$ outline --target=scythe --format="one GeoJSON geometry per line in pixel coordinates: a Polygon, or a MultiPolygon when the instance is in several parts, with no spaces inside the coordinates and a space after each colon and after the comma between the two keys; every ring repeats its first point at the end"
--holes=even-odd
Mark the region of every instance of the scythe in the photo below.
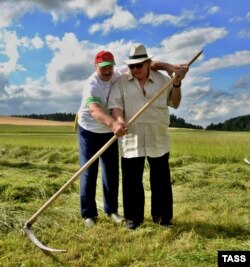
{"type": "Polygon", "coordinates": [[[244,161],[248,164],[250,165],[250,161],[246,158],[244,158],[244,161]]]}
{"type": "MultiPolygon", "coordinates": [[[[31,241],[37,246],[41,249],[45,251],[56,252],[64,252],[67,250],[61,249],[56,249],[48,247],[41,243],[36,237],[33,231],[32,226],[40,215],[67,189],[83,172],[87,170],[94,161],[99,158],[102,153],[113,143],[116,141],[117,137],[118,136],[114,135],[92,158],[73,175],[55,194],[36,212],[25,224],[23,228],[25,232],[31,241]]],[[[159,90],[157,94],[153,97],[127,122],[127,127],[128,127],[149,107],[150,107],[153,102],[166,90],[172,85],[176,78],[175,75],[159,90]]],[[[202,54],[203,50],[197,54],[193,57],[187,65],[189,66],[202,54]]]]}

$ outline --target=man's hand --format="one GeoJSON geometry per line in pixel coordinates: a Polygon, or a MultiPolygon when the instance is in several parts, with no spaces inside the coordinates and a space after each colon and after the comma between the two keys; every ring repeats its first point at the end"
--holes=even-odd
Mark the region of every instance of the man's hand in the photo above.
{"type": "Polygon", "coordinates": [[[183,64],[173,65],[169,64],[167,72],[170,77],[173,77],[173,75],[177,76],[181,76],[181,77],[183,76],[182,80],[184,78],[189,69],[189,66],[187,64],[183,64]]]}
{"type": "Polygon", "coordinates": [[[111,126],[113,132],[117,137],[121,137],[125,135],[127,132],[126,124],[124,122],[118,121],[113,121],[112,126],[112,128],[111,126]]]}
{"type": "Polygon", "coordinates": [[[95,119],[101,123],[111,128],[114,134],[118,137],[120,137],[126,134],[127,131],[126,124],[121,116],[117,118],[116,119],[109,115],[104,112],[100,104],[96,103],[91,103],[90,106],[90,112],[94,119],[95,119]]]}
{"type": "Polygon", "coordinates": [[[175,65],[175,69],[176,69],[174,73],[174,75],[176,78],[174,84],[180,84],[183,79],[184,79],[186,74],[189,70],[189,66],[185,64],[181,64],[179,65],[175,65]]]}

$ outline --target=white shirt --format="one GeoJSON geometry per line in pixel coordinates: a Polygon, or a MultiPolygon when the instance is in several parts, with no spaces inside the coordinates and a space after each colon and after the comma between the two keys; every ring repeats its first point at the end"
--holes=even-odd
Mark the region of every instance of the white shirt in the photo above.
{"type": "MultiPolygon", "coordinates": [[[[128,158],[139,157],[144,156],[159,157],[170,151],[170,146],[168,132],[168,128],[170,121],[168,106],[173,106],[169,100],[169,95],[172,89],[173,88],[169,88],[143,113],[139,116],[135,122],[131,124],[126,135],[120,138],[121,151],[123,157],[128,158]]],[[[138,110],[146,104],[170,79],[166,76],[159,72],[153,71],[150,70],[149,78],[143,87],[146,93],[145,97],[140,87],[138,80],[133,77],[130,73],[121,75],[115,82],[112,87],[110,93],[108,105],[108,109],[119,108],[125,111],[125,120],[128,122],[138,110]]]]}
{"type": "Polygon", "coordinates": [[[111,128],[110,128],[103,124],[99,122],[90,114],[89,107],[90,103],[96,103],[100,104],[104,112],[108,113],[107,104],[111,86],[120,74],[119,70],[114,70],[114,73],[112,77],[109,81],[103,81],[98,77],[96,72],[94,73],[84,82],[83,89],[82,99],[80,107],[78,111],[78,124],[83,128],[90,131],[97,133],[105,133],[112,132],[111,128]]]}

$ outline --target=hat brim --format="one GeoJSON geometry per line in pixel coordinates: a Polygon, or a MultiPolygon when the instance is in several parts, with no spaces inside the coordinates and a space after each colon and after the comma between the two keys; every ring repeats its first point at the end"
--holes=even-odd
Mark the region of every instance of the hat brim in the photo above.
{"type": "Polygon", "coordinates": [[[143,62],[149,59],[153,58],[153,55],[143,58],[133,59],[129,59],[124,61],[127,65],[131,65],[143,62]]]}
{"type": "Polygon", "coordinates": [[[110,66],[114,66],[115,64],[116,63],[112,61],[109,61],[105,62],[101,62],[96,64],[100,67],[110,66]]]}

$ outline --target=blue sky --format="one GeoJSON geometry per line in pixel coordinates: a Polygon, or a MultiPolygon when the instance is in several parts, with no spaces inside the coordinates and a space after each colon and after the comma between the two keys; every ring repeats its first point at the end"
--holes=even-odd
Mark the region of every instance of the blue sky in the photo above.
{"type": "Polygon", "coordinates": [[[154,59],[169,62],[173,64],[188,62],[196,53],[203,49],[204,53],[191,68],[183,83],[182,91],[183,97],[182,102],[178,110],[170,109],[171,113],[183,118],[188,122],[198,125],[206,126],[212,123],[218,123],[237,116],[250,114],[250,2],[246,0],[223,0],[219,1],[193,0],[157,0],[153,1],[137,0],[29,0],[16,1],[12,0],[0,0],[0,7],[1,12],[0,21],[0,115],[65,112],[75,113],[79,109],[84,81],[94,70],[93,60],[96,53],[101,50],[110,50],[115,56],[117,65],[121,66],[128,55],[132,44],[137,43],[142,43],[146,46],[149,53],[154,55],[154,59]]]}

